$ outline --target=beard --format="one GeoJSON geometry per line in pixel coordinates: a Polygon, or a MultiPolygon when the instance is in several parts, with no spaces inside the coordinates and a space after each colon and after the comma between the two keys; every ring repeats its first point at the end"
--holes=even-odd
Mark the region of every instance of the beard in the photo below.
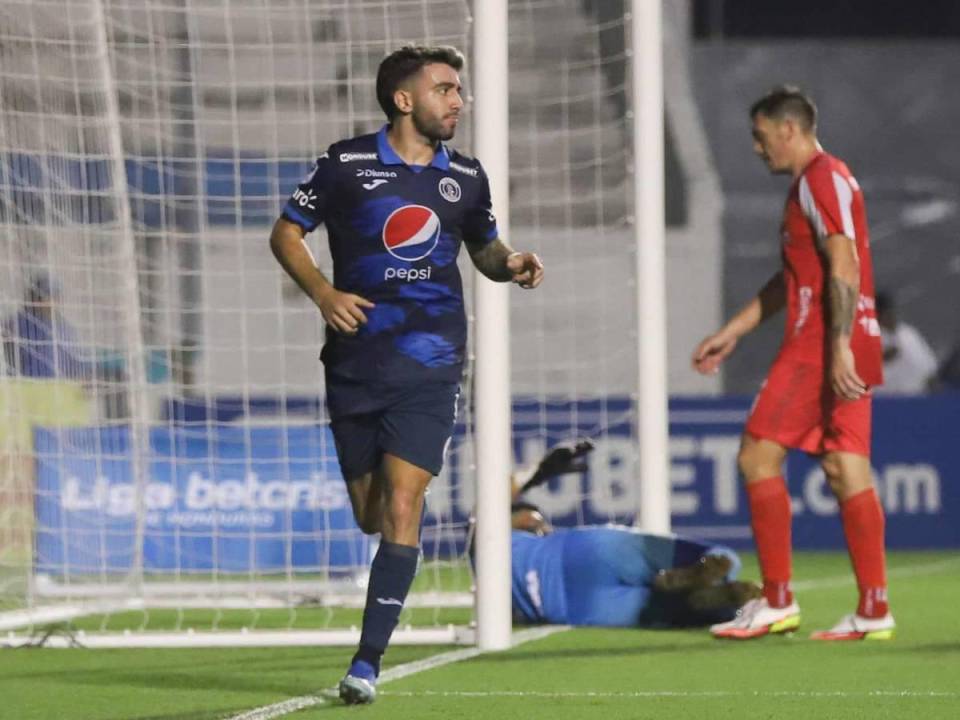
{"type": "Polygon", "coordinates": [[[438,142],[447,141],[453,138],[456,130],[456,125],[448,129],[443,126],[443,118],[432,117],[415,111],[411,116],[414,126],[419,133],[433,142],[438,142]]]}

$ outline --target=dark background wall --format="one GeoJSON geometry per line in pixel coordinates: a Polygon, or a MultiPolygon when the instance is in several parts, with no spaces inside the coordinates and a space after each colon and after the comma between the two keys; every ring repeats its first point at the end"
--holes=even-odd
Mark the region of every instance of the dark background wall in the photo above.
{"type": "Polygon", "coordinates": [[[720,37],[737,38],[805,37],[938,38],[960,37],[960,4],[954,0],[923,0],[917,2],[870,0],[805,0],[801,2],[778,0],[693,0],[693,35],[699,39],[720,37]]]}

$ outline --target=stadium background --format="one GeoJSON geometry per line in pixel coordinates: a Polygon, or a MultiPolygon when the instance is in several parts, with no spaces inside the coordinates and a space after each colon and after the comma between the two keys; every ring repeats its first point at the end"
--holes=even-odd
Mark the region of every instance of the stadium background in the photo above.
{"type": "MultiPolygon", "coordinates": [[[[281,274],[267,248],[266,235],[285,197],[330,141],[381,125],[371,83],[383,52],[405,41],[450,42],[470,49],[470,4],[451,0],[324,2],[68,0],[2,1],[0,7],[0,298],[4,318],[13,315],[34,278],[48,276],[77,353],[98,369],[89,377],[23,378],[5,351],[0,400],[0,551],[4,601],[16,608],[40,589],[34,579],[86,582],[125,586],[132,571],[262,576],[363,566],[369,548],[350,527],[322,411],[321,328],[316,311],[281,274]],[[263,486],[312,481],[312,490],[270,507],[263,486]],[[156,489],[138,498],[131,482],[144,465],[156,489]],[[251,487],[261,500],[238,500],[251,487]]],[[[780,336],[774,321],[733,356],[720,382],[694,375],[686,360],[695,342],[744,301],[778,263],[776,231],[785,186],[752,160],[745,108],[756,95],[781,80],[800,83],[819,101],[824,144],[848,160],[866,192],[879,287],[895,290],[903,317],[923,331],[942,360],[960,343],[957,226],[956,74],[960,20],[953,4],[930,3],[924,13],[868,12],[859,4],[806,3],[804,13],[710,0],[664,4],[668,347],[674,525],[678,530],[750,547],[746,513],[733,462],[739,425],[780,336]]],[[[530,464],[548,444],[581,434],[598,443],[586,477],[559,479],[532,495],[558,525],[632,520],[636,512],[636,330],[627,5],[617,0],[512,0],[510,7],[510,239],[543,255],[550,273],[541,293],[512,295],[515,461],[530,464]]],[[[956,389],[935,396],[877,401],[875,463],[893,548],[954,548],[960,545],[956,389]]],[[[470,392],[450,461],[430,500],[429,558],[458,558],[473,499],[470,392]]],[[[800,548],[842,548],[835,508],[809,459],[795,458],[790,467],[800,548]]],[[[470,150],[470,113],[454,144],[470,150]]],[[[322,232],[311,243],[327,267],[322,232]]]]}
{"type": "MultiPolygon", "coordinates": [[[[25,378],[6,342],[0,371],[0,628],[3,645],[95,646],[95,636],[282,631],[286,639],[356,626],[369,545],[353,528],[325,424],[318,350],[323,332],[316,312],[282,275],[266,247],[268,228],[294,185],[329,141],[380,127],[372,83],[379,58],[404,41],[460,44],[474,63],[468,18],[484,0],[0,0],[0,317],[16,314],[32,281],[47,277],[84,372],[25,378]]],[[[688,371],[692,345],[748,297],[778,263],[776,231],[786,185],[752,159],[745,107],[779,81],[797,82],[818,99],[824,144],[847,160],[866,192],[878,287],[895,291],[903,319],[920,328],[942,361],[960,344],[957,143],[960,10],[949,0],[910,4],[669,0],[663,3],[671,503],[675,529],[745,547],[745,574],[757,577],[734,459],[741,422],[780,337],[776,320],[742,346],[718,381],[688,371]]],[[[888,518],[891,588],[902,635],[888,647],[825,648],[792,640],[722,648],[698,632],[570,632],[402,680],[439,649],[396,647],[387,662],[399,668],[368,717],[798,717],[957,717],[955,597],[960,526],[959,390],[943,385],[936,394],[876,401],[875,471],[888,518]]],[[[549,443],[588,434],[598,443],[585,478],[560,478],[532,496],[558,525],[632,520],[637,510],[635,248],[630,170],[629,3],[621,0],[510,0],[510,239],[543,255],[549,276],[539,292],[513,296],[514,460],[529,465],[549,443]]],[[[0,717],[216,719],[293,697],[323,706],[315,689],[335,683],[345,660],[343,648],[17,651],[0,649],[0,717]]],[[[462,542],[473,501],[472,411],[468,391],[448,468],[432,488],[426,562],[403,625],[467,628],[474,617],[462,542]]],[[[810,628],[831,623],[854,596],[835,507],[810,459],[798,456],[789,465],[795,521],[797,586],[810,628]]],[[[470,151],[472,107],[454,144],[470,151]]],[[[311,243],[328,268],[322,232],[311,243]]]]}

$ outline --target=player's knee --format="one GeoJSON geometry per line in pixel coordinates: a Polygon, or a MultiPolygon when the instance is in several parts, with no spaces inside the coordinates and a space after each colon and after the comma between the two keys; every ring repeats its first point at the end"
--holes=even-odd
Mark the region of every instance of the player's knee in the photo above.
{"type": "Polygon", "coordinates": [[[364,534],[376,534],[380,532],[382,523],[380,503],[368,503],[364,496],[351,496],[353,514],[355,522],[364,534]]]}
{"type": "Polygon", "coordinates": [[[393,489],[389,494],[388,510],[395,525],[414,523],[419,523],[419,514],[422,507],[424,494],[415,490],[399,489],[393,489]]]}
{"type": "Polygon", "coordinates": [[[738,468],[744,479],[748,482],[760,479],[764,476],[769,476],[769,472],[765,475],[764,459],[760,453],[752,446],[744,446],[740,448],[737,459],[738,468]]]}
{"type": "Polygon", "coordinates": [[[753,441],[748,438],[741,444],[737,459],[739,471],[746,482],[753,482],[780,475],[782,470],[783,454],[779,450],[774,448],[770,445],[753,441]]]}
{"type": "Polygon", "coordinates": [[[371,535],[380,533],[382,528],[381,518],[370,513],[366,513],[360,516],[355,516],[356,521],[361,530],[364,534],[371,535]]]}

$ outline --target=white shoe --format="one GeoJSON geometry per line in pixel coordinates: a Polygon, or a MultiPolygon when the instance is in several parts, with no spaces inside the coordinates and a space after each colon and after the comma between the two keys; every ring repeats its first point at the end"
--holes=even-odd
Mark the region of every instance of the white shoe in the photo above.
{"type": "Polygon", "coordinates": [[[891,614],[887,613],[883,618],[868,618],[853,614],[846,615],[830,630],[818,631],[811,634],[811,639],[831,641],[848,640],[891,640],[894,636],[895,622],[891,614]]]}
{"type": "Polygon", "coordinates": [[[376,688],[375,681],[366,678],[354,676],[348,674],[341,681],[339,685],[339,696],[344,703],[349,705],[358,704],[369,704],[375,701],[376,695],[376,688]]]}
{"type": "Polygon", "coordinates": [[[771,634],[794,632],[799,625],[801,619],[799,607],[795,601],[783,608],[772,608],[764,596],[748,601],[737,613],[737,617],[731,621],[711,626],[710,631],[714,637],[729,639],[749,639],[771,634]]]}

